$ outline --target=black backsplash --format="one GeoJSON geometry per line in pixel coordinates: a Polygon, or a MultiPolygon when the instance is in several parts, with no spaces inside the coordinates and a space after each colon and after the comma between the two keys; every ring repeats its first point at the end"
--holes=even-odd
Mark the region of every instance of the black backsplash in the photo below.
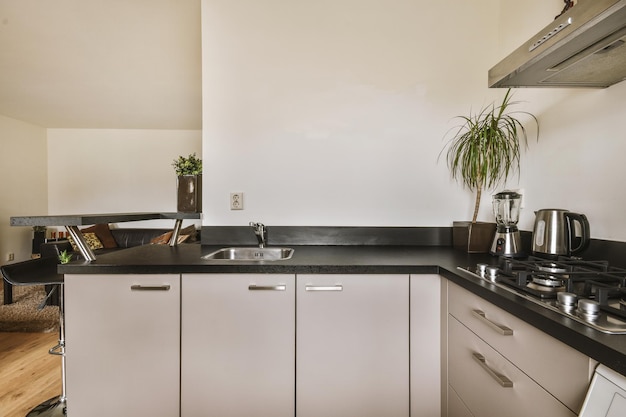
{"type": "MultiPolygon", "coordinates": [[[[435,246],[452,246],[452,228],[446,227],[335,227],[313,226],[274,226],[266,225],[268,233],[268,245],[382,245],[435,246]]],[[[251,227],[247,226],[202,226],[202,245],[254,245],[258,243],[251,227]]]]}
{"type": "MultiPolygon", "coordinates": [[[[417,246],[452,246],[452,227],[342,227],[308,226],[268,226],[268,245],[376,245],[417,246]]],[[[223,246],[257,245],[257,240],[250,226],[202,226],[202,245],[223,246]]],[[[576,255],[586,260],[608,260],[612,266],[626,268],[626,242],[591,239],[589,247],[581,253],[576,255]]],[[[527,254],[531,255],[532,233],[528,231],[521,231],[522,247],[527,254]]]]}

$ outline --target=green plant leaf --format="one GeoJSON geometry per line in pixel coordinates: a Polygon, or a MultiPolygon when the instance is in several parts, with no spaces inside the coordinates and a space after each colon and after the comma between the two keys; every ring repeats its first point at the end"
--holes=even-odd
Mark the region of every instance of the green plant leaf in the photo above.
{"type": "Polygon", "coordinates": [[[201,175],[203,167],[202,166],[202,160],[199,158],[197,158],[195,152],[187,157],[180,156],[173,161],[172,165],[174,168],[177,176],[188,175],[201,175]]]}
{"type": "Polygon", "coordinates": [[[67,252],[67,250],[63,250],[58,256],[58,258],[61,264],[65,264],[70,262],[72,258],[72,254],[67,252]]]}

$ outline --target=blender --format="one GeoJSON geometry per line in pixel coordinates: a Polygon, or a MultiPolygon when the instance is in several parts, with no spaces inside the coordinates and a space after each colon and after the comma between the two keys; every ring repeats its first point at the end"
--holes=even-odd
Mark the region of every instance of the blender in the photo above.
{"type": "Polygon", "coordinates": [[[519,257],[523,256],[521,248],[521,240],[519,231],[517,225],[519,217],[522,195],[513,191],[503,191],[494,195],[492,203],[495,217],[496,217],[497,228],[491,248],[490,253],[493,255],[500,255],[510,257],[519,257]]]}

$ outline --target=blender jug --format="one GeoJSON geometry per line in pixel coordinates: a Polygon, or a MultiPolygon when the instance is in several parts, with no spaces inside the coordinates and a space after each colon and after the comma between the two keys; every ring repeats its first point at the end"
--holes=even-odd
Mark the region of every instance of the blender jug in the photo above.
{"type": "Polygon", "coordinates": [[[522,195],[516,192],[510,191],[504,191],[493,195],[492,203],[497,225],[497,229],[495,234],[490,253],[494,255],[498,255],[514,257],[523,256],[521,249],[521,239],[517,224],[519,220],[520,208],[522,195]]]}

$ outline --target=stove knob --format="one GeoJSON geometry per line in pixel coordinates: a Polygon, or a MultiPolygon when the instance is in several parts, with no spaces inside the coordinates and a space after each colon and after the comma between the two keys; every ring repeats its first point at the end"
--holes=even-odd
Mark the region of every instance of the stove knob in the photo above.
{"type": "Polygon", "coordinates": [[[583,315],[585,319],[592,320],[596,318],[600,315],[600,304],[593,300],[586,299],[582,299],[578,301],[578,312],[583,315]]]}
{"type": "Polygon", "coordinates": [[[557,300],[560,306],[562,306],[566,308],[574,308],[576,307],[577,297],[575,294],[567,292],[558,292],[557,295],[557,300]]]}
{"type": "Polygon", "coordinates": [[[496,267],[491,266],[486,268],[486,276],[485,278],[487,279],[495,282],[496,278],[498,274],[498,268],[496,267]]]}
{"type": "Polygon", "coordinates": [[[484,263],[481,263],[477,264],[477,273],[482,277],[484,277],[488,266],[489,265],[484,263]]]}

